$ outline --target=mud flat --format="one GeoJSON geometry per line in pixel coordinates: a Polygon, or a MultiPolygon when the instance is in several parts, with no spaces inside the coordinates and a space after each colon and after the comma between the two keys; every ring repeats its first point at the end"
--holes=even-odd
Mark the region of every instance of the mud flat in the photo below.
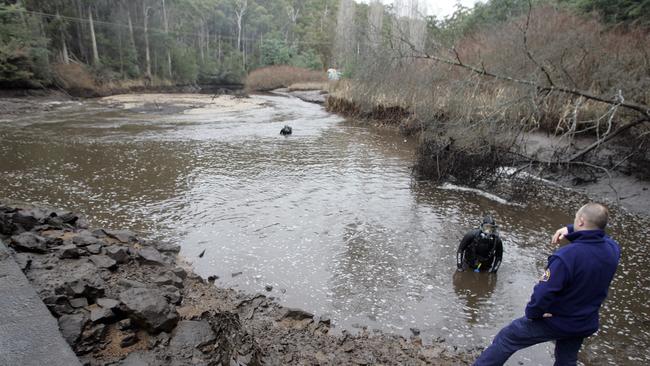
{"type": "Polygon", "coordinates": [[[273,298],[260,294],[249,294],[214,286],[215,277],[205,280],[192,272],[177,255],[181,247],[173,243],[143,241],[131,232],[88,228],[83,219],[73,213],[33,207],[11,207],[0,202],[0,237],[9,248],[12,256],[52,314],[57,318],[61,333],[85,365],[234,365],[377,364],[410,365],[423,364],[450,365],[469,364],[476,352],[461,353],[446,345],[444,340],[423,343],[415,328],[410,339],[399,336],[364,329],[353,335],[346,332],[329,332],[334,326],[326,316],[318,316],[302,310],[282,307],[273,298]]]}

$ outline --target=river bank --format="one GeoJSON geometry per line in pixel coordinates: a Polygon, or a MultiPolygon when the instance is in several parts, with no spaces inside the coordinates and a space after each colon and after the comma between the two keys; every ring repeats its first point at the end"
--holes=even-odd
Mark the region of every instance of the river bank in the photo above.
{"type": "Polygon", "coordinates": [[[82,361],[89,365],[129,365],[152,364],[160,365],[219,364],[255,365],[352,364],[425,364],[448,365],[469,364],[473,353],[461,353],[445,345],[444,339],[432,344],[424,344],[415,328],[411,339],[364,329],[354,336],[344,331],[339,335],[330,335],[333,325],[328,317],[278,305],[272,296],[247,294],[214,286],[214,276],[206,280],[193,273],[178,255],[180,247],[174,243],[143,241],[134,232],[88,228],[84,220],[74,213],[34,207],[8,206],[3,201],[0,205],[0,230],[2,240],[10,247],[13,257],[50,311],[58,320],[62,334],[82,361]]]}
{"type": "MultiPolygon", "coordinates": [[[[640,215],[650,218],[650,182],[642,179],[628,172],[625,173],[612,169],[603,174],[604,168],[595,173],[591,172],[575,173],[575,167],[580,167],[578,164],[566,167],[557,167],[536,172],[531,168],[531,173],[546,181],[546,184],[553,184],[585,194],[593,199],[616,205],[640,215]]],[[[374,126],[391,129],[404,135],[421,135],[427,128],[423,123],[402,107],[376,107],[371,110],[364,110],[354,102],[336,94],[326,99],[325,106],[327,110],[374,126]]],[[[522,157],[542,161],[557,158],[557,154],[571,155],[592,144],[594,140],[584,138],[574,141],[569,141],[565,138],[553,136],[543,132],[529,132],[519,139],[516,148],[522,157]]],[[[616,161],[623,163],[627,158],[627,153],[622,147],[625,143],[625,138],[619,138],[617,144],[611,144],[598,158],[602,163],[616,161]]],[[[589,162],[583,165],[589,167],[589,162]]]]}

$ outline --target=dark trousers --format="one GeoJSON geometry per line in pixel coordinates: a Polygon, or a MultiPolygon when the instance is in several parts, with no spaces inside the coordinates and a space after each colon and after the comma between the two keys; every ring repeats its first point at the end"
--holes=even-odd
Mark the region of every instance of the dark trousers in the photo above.
{"type": "Polygon", "coordinates": [[[554,340],[556,341],[555,352],[555,366],[576,365],[578,352],[585,337],[568,336],[552,329],[542,320],[530,320],[523,317],[513,321],[512,323],[502,329],[495,337],[492,344],[486,349],[483,352],[473,365],[480,366],[503,365],[513,353],[521,349],[529,347],[536,344],[554,340]]]}

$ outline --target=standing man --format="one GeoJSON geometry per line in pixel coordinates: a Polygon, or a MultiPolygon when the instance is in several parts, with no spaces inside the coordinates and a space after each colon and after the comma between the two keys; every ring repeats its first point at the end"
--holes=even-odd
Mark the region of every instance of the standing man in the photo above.
{"type": "Polygon", "coordinates": [[[478,229],[473,229],[466,233],[460,243],[457,252],[457,270],[462,271],[467,268],[474,270],[475,272],[486,271],[496,273],[501,263],[503,254],[503,245],[497,229],[496,221],[490,215],[486,215],[478,229]]]}
{"type": "Polygon", "coordinates": [[[539,343],[555,340],[555,366],[576,365],[578,352],[584,339],[597,331],[599,326],[599,309],[606,296],[620,258],[620,249],[617,243],[606,235],[604,230],[608,221],[608,211],[605,206],[595,203],[589,203],[580,208],[575,216],[574,223],[558,230],[553,236],[552,243],[556,244],[565,237],[570,243],[560,248],[548,258],[548,265],[539,282],[535,287],[530,301],[526,307],[524,317],[515,320],[498,333],[492,343],[473,364],[478,366],[501,365],[516,351],[539,343]]]}

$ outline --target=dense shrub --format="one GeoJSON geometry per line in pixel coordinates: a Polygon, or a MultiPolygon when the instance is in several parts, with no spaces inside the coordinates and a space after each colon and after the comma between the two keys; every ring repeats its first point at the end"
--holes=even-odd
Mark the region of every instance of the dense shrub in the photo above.
{"type": "Polygon", "coordinates": [[[47,41],[37,35],[37,27],[34,19],[27,17],[23,19],[19,17],[15,6],[5,5],[0,4],[0,87],[41,87],[50,83],[50,73],[48,59],[47,41]]]}

